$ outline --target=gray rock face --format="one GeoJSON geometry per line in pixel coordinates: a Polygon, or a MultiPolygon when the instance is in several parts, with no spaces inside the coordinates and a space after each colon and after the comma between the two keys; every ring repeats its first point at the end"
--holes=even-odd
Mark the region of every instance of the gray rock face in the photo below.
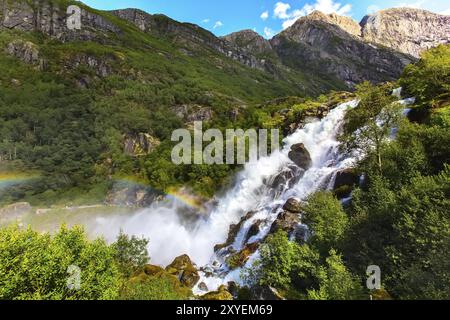
{"type": "Polygon", "coordinates": [[[82,30],[70,30],[67,26],[67,7],[56,5],[55,1],[45,0],[34,0],[28,1],[20,0],[16,1],[0,0],[0,6],[2,14],[0,16],[0,27],[10,29],[14,29],[28,32],[35,31],[41,32],[51,37],[62,41],[85,40],[95,40],[103,43],[108,41],[111,35],[121,32],[120,28],[116,26],[111,22],[102,17],[87,10],[82,5],[81,16],[82,30]]]}
{"type": "Polygon", "coordinates": [[[147,133],[140,133],[138,134],[129,134],[124,137],[124,153],[136,157],[147,155],[154,151],[154,149],[161,143],[158,139],[147,133]]]}
{"type": "Polygon", "coordinates": [[[250,52],[259,54],[268,53],[272,52],[272,47],[269,41],[265,39],[257,33],[252,30],[245,30],[236,32],[223,37],[221,38],[233,44],[250,52]]]}
{"type": "Polygon", "coordinates": [[[19,59],[28,64],[35,65],[39,65],[40,69],[44,69],[46,65],[45,59],[40,58],[40,54],[38,46],[33,43],[29,41],[15,40],[7,45],[6,52],[10,55],[19,59]]]}
{"type": "Polygon", "coordinates": [[[418,58],[423,51],[441,44],[450,43],[450,16],[440,15],[424,10],[408,8],[395,8],[393,9],[383,10],[371,15],[365,16],[361,22],[362,30],[362,35],[365,40],[392,48],[400,52],[406,53],[418,58]]]}
{"type": "Polygon", "coordinates": [[[175,106],[171,109],[175,114],[175,115],[187,123],[191,123],[195,121],[209,121],[213,119],[213,110],[209,107],[205,107],[198,105],[179,105],[175,106]]]}
{"type": "Polygon", "coordinates": [[[377,47],[363,41],[360,37],[354,36],[335,24],[330,22],[326,19],[320,20],[315,17],[308,16],[298,20],[293,26],[281,33],[271,40],[272,45],[275,49],[283,63],[293,68],[308,70],[324,75],[331,75],[337,80],[343,81],[350,87],[364,80],[379,82],[397,79],[406,65],[414,61],[412,57],[385,48],[377,47]]]}

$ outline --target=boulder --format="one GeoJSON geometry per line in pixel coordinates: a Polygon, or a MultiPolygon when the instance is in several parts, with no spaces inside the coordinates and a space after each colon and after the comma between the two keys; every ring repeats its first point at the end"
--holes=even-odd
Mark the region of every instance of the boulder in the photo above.
{"type": "Polygon", "coordinates": [[[286,188],[292,188],[303,176],[305,171],[294,165],[292,165],[285,168],[278,174],[274,178],[269,181],[268,185],[275,190],[282,191],[286,188]]]}
{"type": "Polygon", "coordinates": [[[333,188],[335,195],[340,199],[348,197],[351,193],[354,187],[359,184],[360,180],[359,176],[354,169],[345,169],[337,172],[333,188]]]}
{"type": "Polygon", "coordinates": [[[162,267],[154,265],[151,265],[149,264],[144,267],[144,272],[146,275],[153,276],[162,273],[166,272],[165,271],[162,267]]]}
{"type": "Polygon", "coordinates": [[[234,269],[242,267],[246,264],[252,254],[254,254],[258,249],[260,245],[259,243],[250,243],[252,244],[247,244],[240,252],[233,254],[226,259],[227,265],[232,269],[234,269]]]}
{"type": "Polygon", "coordinates": [[[202,291],[208,292],[207,291],[209,290],[207,286],[204,282],[201,282],[198,286],[198,288],[202,291]]]}
{"type": "Polygon", "coordinates": [[[225,243],[216,245],[214,248],[215,253],[216,252],[229,246],[234,242],[236,237],[242,226],[246,221],[252,218],[255,214],[255,212],[248,212],[240,221],[238,224],[234,224],[230,225],[228,236],[228,237],[225,243]]]}
{"type": "Polygon", "coordinates": [[[223,301],[228,300],[233,300],[233,297],[231,293],[227,290],[226,286],[223,285],[219,287],[220,288],[216,291],[213,291],[208,293],[204,295],[199,297],[200,300],[219,300],[223,301]]]}
{"type": "Polygon", "coordinates": [[[280,213],[277,218],[272,225],[270,231],[271,234],[278,232],[280,230],[282,230],[290,234],[293,232],[301,221],[300,216],[298,213],[294,213],[287,211],[283,211],[285,212],[280,213]]]}
{"type": "Polygon", "coordinates": [[[288,155],[290,160],[294,162],[297,166],[305,170],[308,170],[312,165],[312,160],[309,152],[306,148],[303,143],[299,143],[292,146],[290,151],[288,155]]]}
{"type": "Polygon", "coordinates": [[[288,200],[283,207],[283,209],[292,213],[300,213],[303,211],[301,202],[293,198],[292,198],[288,200]]]}
{"type": "Polygon", "coordinates": [[[261,229],[261,225],[265,222],[262,220],[257,220],[256,222],[252,224],[247,233],[245,238],[245,242],[246,244],[251,237],[258,235],[261,229]]]}
{"type": "Polygon", "coordinates": [[[182,284],[190,288],[194,287],[200,279],[200,277],[196,268],[188,255],[183,255],[176,258],[171,264],[166,267],[166,272],[173,275],[176,275],[182,284]]]}
{"type": "Polygon", "coordinates": [[[334,185],[334,189],[336,189],[340,187],[348,185],[349,186],[351,186],[359,184],[360,180],[360,176],[356,173],[354,169],[346,169],[338,172],[337,172],[335,181],[334,185]]]}

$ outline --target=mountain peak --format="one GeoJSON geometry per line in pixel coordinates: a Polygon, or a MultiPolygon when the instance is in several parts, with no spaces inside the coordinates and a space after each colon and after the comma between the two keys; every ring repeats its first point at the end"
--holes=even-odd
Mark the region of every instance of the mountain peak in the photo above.
{"type": "Polygon", "coordinates": [[[317,10],[304,17],[299,19],[297,22],[306,21],[320,21],[338,26],[339,27],[348,33],[355,36],[361,36],[361,28],[359,24],[351,18],[346,16],[342,16],[335,13],[327,14],[317,10]]]}
{"type": "Polygon", "coordinates": [[[392,8],[379,11],[370,15],[365,16],[361,22],[362,34],[365,40],[374,43],[378,43],[411,55],[418,58],[422,52],[438,45],[450,42],[450,16],[441,15],[421,9],[407,8],[392,8]]]}
{"type": "Polygon", "coordinates": [[[244,30],[232,33],[221,38],[241,48],[243,48],[250,52],[255,53],[262,53],[270,51],[272,48],[270,42],[262,37],[261,35],[254,31],[249,29],[244,30]]]}

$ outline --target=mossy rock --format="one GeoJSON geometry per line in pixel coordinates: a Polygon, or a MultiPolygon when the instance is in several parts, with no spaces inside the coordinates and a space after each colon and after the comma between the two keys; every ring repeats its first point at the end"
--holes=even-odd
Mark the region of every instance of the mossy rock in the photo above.
{"type": "Polygon", "coordinates": [[[381,290],[376,290],[371,293],[371,296],[373,300],[393,300],[393,299],[387,290],[383,289],[379,289],[381,290]]]}
{"type": "Polygon", "coordinates": [[[231,294],[224,285],[221,285],[217,291],[213,291],[206,294],[198,298],[201,300],[214,300],[218,301],[233,300],[233,296],[231,294]]]}
{"type": "Polygon", "coordinates": [[[192,289],[200,279],[200,277],[196,268],[189,257],[188,255],[183,255],[176,258],[171,264],[166,267],[166,272],[177,277],[182,284],[192,289]]]}
{"type": "Polygon", "coordinates": [[[253,253],[255,253],[259,247],[259,243],[251,243],[253,244],[248,244],[244,249],[239,252],[232,255],[226,259],[226,262],[228,266],[232,269],[237,269],[235,268],[243,267],[253,253]]]}
{"type": "Polygon", "coordinates": [[[153,276],[162,273],[166,272],[165,271],[162,267],[154,265],[151,265],[149,264],[144,267],[144,272],[146,275],[153,276]]]}

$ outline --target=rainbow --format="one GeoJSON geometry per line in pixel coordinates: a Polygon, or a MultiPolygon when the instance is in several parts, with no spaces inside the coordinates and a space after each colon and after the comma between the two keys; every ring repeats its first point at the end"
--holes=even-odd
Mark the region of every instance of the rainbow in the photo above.
{"type": "Polygon", "coordinates": [[[21,172],[0,172],[0,189],[6,188],[20,184],[22,184],[30,182],[40,177],[38,174],[21,172]]]}
{"type": "Polygon", "coordinates": [[[202,213],[205,212],[205,208],[203,205],[203,200],[199,197],[177,188],[171,188],[165,191],[165,192],[154,188],[146,181],[140,179],[136,177],[130,176],[123,176],[119,178],[113,180],[116,182],[134,186],[139,186],[153,191],[158,194],[161,194],[164,198],[166,200],[177,202],[181,203],[202,213]]]}

